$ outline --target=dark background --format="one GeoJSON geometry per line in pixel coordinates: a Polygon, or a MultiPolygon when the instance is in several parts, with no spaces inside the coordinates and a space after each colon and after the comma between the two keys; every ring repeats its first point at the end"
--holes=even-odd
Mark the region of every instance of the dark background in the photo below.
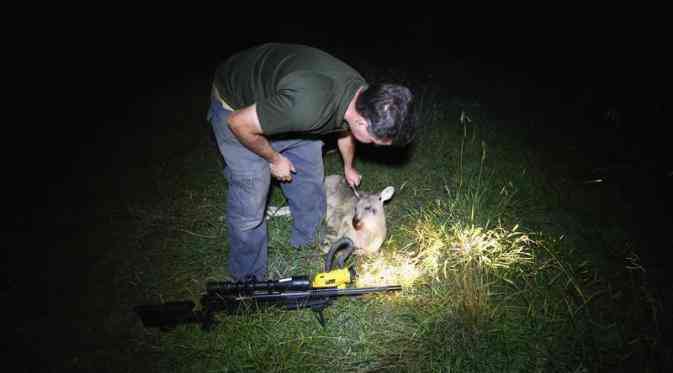
{"type": "MultiPolygon", "coordinates": [[[[514,117],[530,112],[567,113],[598,122],[609,107],[620,111],[623,127],[620,136],[647,143],[646,152],[653,153],[663,141],[657,134],[666,130],[666,119],[671,110],[666,107],[668,65],[665,23],[657,9],[596,9],[564,7],[559,9],[493,10],[485,14],[444,8],[402,11],[348,9],[326,9],[318,3],[306,7],[317,11],[271,9],[260,4],[260,9],[220,9],[176,7],[102,9],[63,19],[41,32],[37,43],[23,44],[28,52],[38,54],[29,61],[35,64],[32,76],[37,77],[39,95],[59,102],[60,126],[46,126],[46,134],[75,143],[105,132],[112,121],[133,116],[134,104],[151,95],[158,96],[167,88],[198,76],[207,76],[230,54],[255,44],[272,41],[304,43],[325,49],[345,59],[350,57],[364,59],[384,69],[389,67],[417,73],[421,80],[432,74],[432,82],[455,88],[455,95],[472,94],[486,96],[491,88],[508,87],[517,98],[507,102],[491,103],[514,117]],[[464,64],[470,76],[463,81],[442,81],[443,75],[457,60],[464,64]]],[[[78,147],[59,147],[58,155],[75,156],[78,147]]],[[[586,126],[579,120],[565,122],[563,126],[586,126]]]]}

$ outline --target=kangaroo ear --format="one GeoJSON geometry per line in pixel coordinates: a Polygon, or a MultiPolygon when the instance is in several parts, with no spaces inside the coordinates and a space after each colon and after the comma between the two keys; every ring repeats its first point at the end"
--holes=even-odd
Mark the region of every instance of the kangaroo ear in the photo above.
{"type": "Polygon", "coordinates": [[[384,202],[390,199],[393,195],[395,191],[394,187],[390,186],[388,186],[382,191],[380,195],[380,199],[384,202]]]}

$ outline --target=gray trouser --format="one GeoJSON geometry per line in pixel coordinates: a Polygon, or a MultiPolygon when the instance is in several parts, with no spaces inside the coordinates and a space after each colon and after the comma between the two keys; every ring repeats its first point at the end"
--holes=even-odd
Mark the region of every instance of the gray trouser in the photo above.
{"type": "MultiPolygon", "coordinates": [[[[260,280],[266,278],[267,266],[267,247],[268,241],[265,214],[271,178],[268,162],[243,146],[232,133],[227,123],[227,118],[231,112],[224,109],[217,99],[212,99],[208,116],[217,141],[219,150],[226,164],[224,172],[228,181],[227,204],[226,208],[229,250],[228,265],[230,274],[233,278],[241,280],[253,275],[260,280]]],[[[322,156],[323,141],[311,139],[285,139],[271,142],[272,147],[291,161],[296,169],[291,182],[280,184],[289,205],[293,219],[293,225],[290,244],[295,247],[315,243],[317,230],[325,213],[326,207],[324,185],[324,172],[322,156]]]]}

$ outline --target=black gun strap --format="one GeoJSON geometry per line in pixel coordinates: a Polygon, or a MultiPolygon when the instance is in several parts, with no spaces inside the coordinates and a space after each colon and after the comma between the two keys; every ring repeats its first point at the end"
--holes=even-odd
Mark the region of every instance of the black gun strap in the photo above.
{"type": "Polygon", "coordinates": [[[325,263],[325,271],[328,272],[334,269],[339,268],[343,268],[346,260],[353,253],[354,249],[354,245],[352,240],[346,237],[342,237],[333,243],[331,247],[326,256],[325,263]],[[339,252],[343,250],[343,253],[339,253],[339,252]]]}

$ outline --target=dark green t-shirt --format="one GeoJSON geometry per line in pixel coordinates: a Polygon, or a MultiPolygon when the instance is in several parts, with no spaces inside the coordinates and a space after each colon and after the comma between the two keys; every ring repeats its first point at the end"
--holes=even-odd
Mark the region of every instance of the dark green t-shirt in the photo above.
{"type": "Polygon", "coordinates": [[[311,47],[300,45],[271,43],[255,47],[236,54],[219,66],[215,74],[214,84],[222,98],[235,110],[255,103],[261,127],[265,134],[270,135],[297,132],[313,134],[322,134],[347,129],[344,119],[345,111],[360,86],[366,86],[366,82],[358,72],[340,60],[322,51],[311,47]]]}

